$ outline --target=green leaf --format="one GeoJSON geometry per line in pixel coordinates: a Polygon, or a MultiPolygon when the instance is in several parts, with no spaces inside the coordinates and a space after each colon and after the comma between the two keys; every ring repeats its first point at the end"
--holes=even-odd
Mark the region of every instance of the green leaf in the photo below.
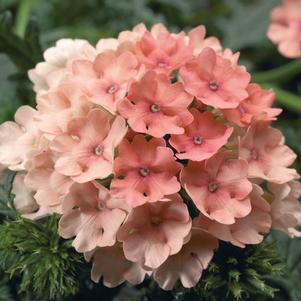
{"type": "Polygon", "coordinates": [[[14,208],[14,204],[13,203],[14,197],[12,193],[11,193],[13,182],[16,173],[8,170],[4,173],[4,180],[2,180],[2,184],[0,186],[0,213],[5,216],[14,217],[18,214],[14,208]]]}
{"type": "Polygon", "coordinates": [[[38,32],[37,25],[35,20],[31,20],[28,24],[26,29],[26,33],[24,39],[22,39],[16,35],[13,31],[13,24],[12,15],[8,10],[0,15],[0,52],[6,53],[16,66],[21,72],[25,73],[36,65],[36,63],[42,60],[42,54],[41,47],[39,43],[38,32]]]}

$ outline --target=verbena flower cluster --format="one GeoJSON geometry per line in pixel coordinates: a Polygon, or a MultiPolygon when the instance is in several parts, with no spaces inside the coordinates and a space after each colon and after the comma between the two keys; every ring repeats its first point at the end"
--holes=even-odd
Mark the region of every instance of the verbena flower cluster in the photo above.
{"type": "Polygon", "coordinates": [[[107,287],[114,287],[127,280],[133,284],[140,284],[148,274],[164,289],[171,290],[178,280],[186,287],[194,287],[205,270],[221,240],[242,248],[249,244],[259,244],[272,227],[285,232],[292,237],[301,235],[295,228],[301,221],[301,207],[298,201],[301,191],[296,170],[290,167],[297,156],[285,145],[282,132],[270,126],[282,110],[272,107],[274,92],[263,90],[257,83],[251,83],[251,77],[244,66],[238,64],[239,54],[223,48],[216,37],[205,37],[205,26],[200,26],[187,33],[171,33],[161,24],[154,25],[150,31],[141,23],[131,31],[121,32],[117,39],[101,39],[95,47],[83,40],[62,39],[44,53],[45,60],[28,73],[35,87],[37,107],[22,106],[16,113],[14,122],[6,122],[0,126],[0,164],[18,172],[14,183],[15,207],[26,217],[35,219],[55,213],[60,214],[59,233],[63,238],[72,239],[74,248],[93,263],[91,278],[96,282],[102,280],[107,287]]]}

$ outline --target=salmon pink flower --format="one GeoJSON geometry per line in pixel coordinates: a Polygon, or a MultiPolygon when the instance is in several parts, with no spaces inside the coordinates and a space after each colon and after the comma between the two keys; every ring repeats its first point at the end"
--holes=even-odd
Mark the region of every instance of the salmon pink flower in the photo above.
{"type": "Polygon", "coordinates": [[[73,74],[69,78],[72,84],[80,86],[92,102],[103,107],[111,113],[116,113],[116,109],[118,104],[125,96],[128,90],[129,84],[135,79],[138,74],[138,69],[137,71],[138,64],[137,60],[131,52],[127,51],[120,53],[108,50],[98,55],[93,62],[86,60],[78,60],[73,63],[73,74]]]}
{"type": "Polygon", "coordinates": [[[175,254],[180,251],[185,240],[191,229],[191,221],[187,207],[178,195],[169,196],[170,201],[162,201],[151,204],[147,204],[134,208],[130,213],[126,221],[121,227],[117,237],[119,241],[123,242],[123,247],[125,256],[129,261],[137,262],[146,267],[152,269],[158,268],[169,256],[175,254]]]}
{"type": "Polygon", "coordinates": [[[185,133],[182,135],[172,135],[169,142],[179,153],[175,155],[180,159],[187,159],[195,161],[201,161],[209,158],[213,156],[222,146],[226,144],[228,139],[231,135],[234,129],[226,127],[225,125],[214,120],[213,114],[209,112],[200,113],[197,109],[191,109],[190,113],[191,112],[195,120],[185,128],[185,133]]]}
{"type": "Polygon", "coordinates": [[[103,111],[99,109],[95,109],[90,112],[86,118],[74,118],[68,125],[68,133],[57,136],[53,141],[51,145],[51,149],[58,154],[58,158],[55,165],[55,169],[60,173],[64,175],[69,176],[75,181],[81,183],[90,181],[96,179],[103,179],[110,175],[113,171],[113,167],[114,151],[117,146],[125,135],[127,130],[125,120],[120,116],[112,119],[103,111]]]}
{"type": "Polygon", "coordinates": [[[193,49],[193,53],[195,56],[199,55],[202,51],[203,49],[207,48],[211,48],[217,52],[221,51],[222,49],[220,42],[216,37],[211,37],[205,38],[206,34],[206,30],[205,26],[201,25],[201,26],[196,27],[189,32],[188,35],[189,44],[192,48],[193,49]]]}
{"type": "Polygon", "coordinates": [[[296,181],[291,181],[284,184],[276,184],[270,183],[269,188],[272,193],[274,198],[271,204],[272,209],[271,214],[273,222],[272,227],[283,232],[288,234],[291,238],[296,237],[301,237],[301,232],[294,228],[301,225],[301,205],[298,199],[301,195],[301,186],[300,182],[296,181]]]}
{"type": "Polygon", "coordinates": [[[162,137],[167,134],[184,134],[184,127],[193,121],[193,117],[189,112],[187,108],[192,101],[192,97],[184,91],[182,83],[171,84],[167,76],[162,74],[158,75],[153,72],[148,72],[139,82],[133,83],[126,99],[122,102],[120,104],[118,109],[121,115],[128,119],[128,122],[132,129],[138,132],[145,133],[157,137],[162,137]]]}
{"type": "Polygon", "coordinates": [[[117,243],[113,246],[107,247],[97,248],[91,252],[85,253],[85,260],[90,261],[92,257],[93,263],[91,273],[91,278],[94,282],[98,283],[101,278],[104,285],[110,288],[115,287],[121,284],[126,281],[134,285],[140,284],[144,279],[147,272],[137,263],[127,260],[124,255],[122,245],[117,243]]]}
{"type": "Polygon", "coordinates": [[[227,159],[228,153],[218,153],[206,161],[198,163],[194,162],[189,162],[187,167],[185,167],[181,173],[181,183],[199,210],[206,216],[223,224],[233,224],[236,218],[242,218],[249,214],[251,210],[251,205],[249,195],[252,190],[252,184],[248,181],[247,176],[248,167],[246,162],[242,160],[232,159],[227,159]]]}
{"type": "Polygon", "coordinates": [[[225,118],[241,127],[244,127],[250,124],[251,122],[260,120],[267,121],[276,120],[276,116],[278,116],[282,111],[282,109],[276,108],[271,107],[273,103],[276,94],[272,91],[265,91],[257,84],[252,83],[248,85],[247,90],[249,94],[248,98],[244,99],[237,108],[233,109],[226,109],[222,111],[225,118]]]}
{"type": "Polygon", "coordinates": [[[267,35],[270,40],[274,43],[278,45],[278,50],[283,56],[291,58],[301,57],[301,0],[283,0],[281,4],[273,9],[271,13],[271,24],[268,30],[267,35]]]}
{"type": "Polygon", "coordinates": [[[186,243],[178,253],[169,257],[159,268],[154,271],[153,277],[160,287],[166,290],[171,290],[175,285],[179,279],[185,288],[190,288],[196,285],[199,281],[203,272],[208,266],[214,254],[214,249],[218,248],[218,243],[217,239],[200,229],[192,229],[192,235],[188,243],[186,243]]]}
{"type": "Polygon", "coordinates": [[[185,90],[194,96],[203,103],[207,105],[222,109],[231,108],[237,108],[240,102],[248,96],[246,89],[250,79],[250,74],[241,68],[232,66],[232,62],[219,55],[211,48],[205,48],[200,54],[199,56],[187,62],[185,66],[181,68],[180,75],[184,83],[185,90]]]}
{"type": "Polygon", "coordinates": [[[248,177],[263,179],[274,183],[281,184],[289,181],[295,179],[298,175],[295,169],[288,168],[294,161],[296,158],[296,154],[288,147],[284,143],[284,138],[282,134],[279,130],[269,127],[267,122],[259,122],[250,126],[245,134],[240,141],[239,154],[240,159],[245,159],[248,163],[248,177]]]}
{"type": "Polygon", "coordinates": [[[164,140],[152,138],[148,142],[143,135],[136,135],[131,143],[124,139],[118,148],[118,156],[114,162],[114,171],[115,177],[112,181],[111,186],[111,191],[114,196],[126,199],[129,205],[133,207],[139,206],[148,202],[155,202],[166,196],[178,192],[181,188],[176,176],[181,169],[182,165],[176,162],[171,149],[167,147],[164,140]]]}
{"type": "Polygon", "coordinates": [[[153,32],[145,31],[141,39],[136,42],[135,47],[135,53],[140,63],[146,66],[147,70],[153,70],[158,73],[170,74],[171,71],[179,69],[186,62],[192,57],[192,48],[185,43],[185,36],[184,32],[174,35],[170,34],[167,30],[162,30],[162,27],[157,27],[157,31],[153,30],[153,32]],[[153,34],[154,32],[158,34],[153,34]]]}
{"type": "Polygon", "coordinates": [[[263,190],[258,186],[254,184],[250,197],[252,209],[248,215],[242,218],[237,218],[234,224],[228,225],[219,223],[204,216],[200,216],[194,220],[194,226],[198,226],[209,232],[211,234],[221,240],[225,241],[242,248],[249,244],[257,244],[261,243],[264,237],[263,234],[268,232],[270,230],[272,222],[270,215],[271,208],[268,202],[263,197],[263,190]]]}
{"type": "Polygon", "coordinates": [[[103,247],[115,245],[117,232],[127,215],[124,205],[124,201],[122,200],[112,198],[108,190],[99,184],[89,182],[91,183],[78,184],[76,183],[72,185],[69,192],[64,201],[64,212],[59,223],[59,234],[65,239],[75,237],[72,244],[78,252],[87,252],[91,251],[97,247],[103,247]]]}
{"type": "Polygon", "coordinates": [[[33,83],[35,92],[42,93],[50,90],[51,89],[55,89],[70,71],[71,66],[72,62],[76,59],[92,59],[95,55],[95,49],[87,41],[79,39],[71,40],[73,39],[61,39],[56,42],[56,46],[47,49],[43,54],[45,61],[37,64],[34,69],[29,70],[28,75],[30,79],[33,83]]]}

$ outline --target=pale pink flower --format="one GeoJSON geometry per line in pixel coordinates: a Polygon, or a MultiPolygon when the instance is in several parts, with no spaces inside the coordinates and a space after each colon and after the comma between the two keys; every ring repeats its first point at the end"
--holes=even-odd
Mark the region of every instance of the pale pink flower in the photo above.
{"type": "Polygon", "coordinates": [[[273,193],[274,198],[271,204],[272,209],[271,214],[273,222],[272,227],[276,229],[286,233],[291,237],[301,237],[301,232],[294,228],[301,225],[301,205],[298,199],[301,195],[301,186],[300,182],[296,181],[291,181],[282,185],[270,183],[269,186],[270,191],[273,193]]]}
{"type": "Polygon", "coordinates": [[[192,47],[193,51],[193,53],[195,56],[199,55],[202,51],[204,49],[209,47],[218,52],[222,51],[222,48],[219,40],[215,37],[211,37],[205,38],[206,34],[206,29],[204,25],[200,25],[200,26],[193,28],[188,34],[188,44],[192,47]]]}
{"type": "Polygon", "coordinates": [[[155,137],[162,137],[167,134],[184,134],[184,127],[193,121],[193,117],[187,108],[192,101],[192,96],[185,92],[181,83],[171,84],[167,76],[162,74],[158,75],[153,72],[148,72],[139,82],[133,83],[130,89],[129,94],[125,100],[121,102],[118,108],[121,115],[128,119],[129,124],[133,130],[151,135],[155,137]]]}
{"type": "Polygon", "coordinates": [[[163,201],[152,204],[147,204],[134,208],[130,213],[126,221],[121,227],[118,233],[117,237],[119,241],[123,242],[123,246],[125,257],[129,260],[140,263],[141,265],[151,269],[158,268],[169,256],[179,252],[183,244],[191,229],[191,220],[186,206],[178,195],[169,196],[170,201],[163,201]]]}
{"type": "Polygon", "coordinates": [[[9,169],[18,171],[27,169],[30,166],[32,157],[41,151],[45,147],[45,143],[37,125],[37,121],[34,119],[38,116],[38,112],[34,109],[28,106],[21,106],[17,111],[15,115],[15,122],[8,121],[0,125],[0,163],[8,167],[9,169]]]}
{"type": "Polygon", "coordinates": [[[144,278],[147,273],[138,263],[127,260],[124,255],[123,251],[122,244],[116,243],[114,246],[98,248],[88,253],[84,254],[87,261],[93,260],[92,268],[91,273],[91,278],[94,282],[98,283],[101,278],[104,285],[110,288],[115,287],[121,284],[125,281],[127,281],[133,285],[137,285],[143,282],[144,278]]]}
{"type": "Polygon", "coordinates": [[[51,148],[58,156],[55,167],[58,172],[64,175],[69,176],[75,181],[81,183],[96,179],[103,179],[110,175],[113,171],[114,150],[126,134],[127,128],[124,120],[121,116],[111,119],[106,112],[99,109],[95,109],[90,112],[86,118],[74,118],[68,125],[68,129],[67,133],[56,137],[51,144],[51,148]]]}
{"type": "Polygon", "coordinates": [[[20,172],[15,175],[11,191],[14,196],[14,198],[13,203],[18,212],[22,214],[29,214],[35,212],[39,207],[34,198],[33,197],[33,191],[28,188],[25,184],[24,181],[26,174],[27,173],[21,172],[20,172]]]}
{"type": "Polygon", "coordinates": [[[37,107],[39,114],[36,118],[38,122],[38,126],[41,130],[46,138],[52,141],[56,136],[67,132],[67,125],[73,118],[86,117],[92,108],[92,104],[76,85],[65,84],[60,86],[54,91],[50,91],[37,96],[37,107]]]}
{"type": "Polygon", "coordinates": [[[138,77],[138,62],[134,55],[128,51],[119,53],[108,50],[96,56],[95,60],[92,62],[88,60],[78,60],[73,63],[73,74],[69,76],[67,82],[70,82],[81,87],[84,93],[89,97],[90,101],[105,108],[108,111],[112,113],[116,113],[116,109],[118,104],[126,95],[129,86],[132,81],[138,77]]]}
{"type": "Polygon", "coordinates": [[[249,96],[241,102],[237,108],[233,109],[228,109],[222,110],[223,114],[225,118],[241,127],[244,127],[248,125],[252,122],[261,120],[266,121],[276,120],[278,115],[283,111],[279,108],[271,108],[275,98],[275,93],[271,90],[267,91],[262,89],[258,84],[252,83],[248,85],[247,89],[249,96]]]}
{"type": "Polygon", "coordinates": [[[88,252],[97,247],[103,247],[115,245],[117,232],[127,215],[124,205],[124,200],[112,198],[108,190],[99,184],[90,182],[91,183],[78,184],[76,183],[72,185],[69,192],[64,201],[64,211],[59,223],[59,234],[66,239],[75,237],[72,244],[78,252],[88,252]]]}
{"type": "Polygon", "coordinates": [[[157,27],[153,32],[145,31],[141,39],[136,42],[135,47],[135,53],[140,63],[146,66],[147,70],[153,70],[158,73],[162,73],[169,74],[174,70],[178,70],[182,66],[192,57],[192,48],[185,43],[185,36],[184,32],[174,35],[170,34],[167,30],[165,30],[161,27],[157,27]]]}
{"type": "Polygon", "coordinates": [[[283,0],[282,4],[274,8],[271,13],[271,24],[268,30],[267,35],[270,40],[274,43],[278,45],[278,51],[286,57],[292,58],[301,57],[301,0],[283,0]]]}
{"type": "Polygon", "coordinates": [[[190,113],[191,112],[195,120],[185,128],[185,133],[182,135],[172,135],[169,142],[179,153],[175,155],[180,159],[187,159],[195,161],[201,161],[209,158],[213,156],[222,146],[226,144],[234,129],[229,128],[225,125],[216,121],[213,114],[209,112],[204,112],[202,113],[195,109],[191,109],[190,113]]]}
{"type": "Polygon", "coordinates": [[[49,214],[55,213],[62,213],[62,205],[63,201],[71,186],[73,182],[70,178],[63,175],[57,172],[54,168],[56,158],[52,152],[48,150],[37,155],[33,158],[31,167],[26,175],[25,180],[26,186],[34,192],[34,198],[39,207],[43,207],[45,212],[48,210],[49,214]]]}
{"type": "Polygon", "coordinates": [[[204,162],[189,162],[187,166],[181,171],[181,183],[199,210],[206,216],[223,224],[233,224],[236,218],[242,218],[249,214],[251,210],[251,205],[249,195],[252,190],[252,184],[248,181],[247,176],[248,166],[244,160],[228,159],[228,153],[218,153],[204,162]]]}
{"type": "Polygon", "coordinates": [[[201,229],[193,229],[191,232],[191,238],[182,248],[178,253],[169,257],[159,268],[154,271],[153,276],[155,280],[159,285],[162,288],[166,290],[172,290],[179,279],[185,288],[190,288],[195,286],[199,281],[202,275],[202,273],[208,266],[214,254],[214,249],[218,248],[218,240],[201,229]]]}
{"type": "Polygon", "coordinates": [[[115,178],[112,180],[111,187],[112,194],[118,197],[125,198],[130,206],[135,207],[148,202],[155,202],[168,195],[178,192],[181,187],[177,179],[177,175],[182,167],[182,164],[176,162],[171,149],[167,147],[164,140],[153,138],[147,141],[143,135],[136,135],[131,143],[124,139],[118,148],[118,156],[115,160],[114,165],[114,170],[115,178]]]}
{"type": "Polygon", "coordinates": [[[73,40],[71,39],[61,39],[57,41],[55,46],[47,49],[43,54],[45,61],[38,63],[34,69],[29,70],[28,75],[30,79],[33,83],[35,92],[42,93],[47,91],[58,86],[61,81],[66,75],[70,70],[71,65],[73,60],[78,59],[92,59],[95,55],[95,50],[87,41],[78,39],[73,40]]]}
{"type": "Polygon", "coordinates": [[[281,184],[290,181],[298,176],[296,170],[288,167],[293,163],[296,158],[296,154],[288,147],[284,143],[284,138],[281,132],[277,129],[269,127],[269,124],[264,122],[257,122],[249,127],[245,135],[240,139],[239,154],[239,158],[248,161],[248,177],[253,178],[260,178],[274,183],[281,184]]]}
{"type": "Polygon", "coordinates": [[[249,244],[257,244],[261,243],[264,237],[263,234],[267,233],[270,230],[272,222],[270,215],[271,208],[268,202],[263,197],[263,191],[258,185],[253,185],[253,190],[250,195],[252,210],[246,217],[236,219],[234,224],[228,225],[219,223],[204,216],[200,216],[194,220],[194,226],[198,226],[204,229],[214,236],[221,240],[225,241],[242,248],[249,244]]]}
{"type": "Polygon", "coordinates": [[[195,96],[199,100],[207,105],[222,109],[231,108],[237,108],[240,102],[248,96],[246,89],[250,79],[250,74],[241,68],[232,66],[232,62],[219,55],[211,48],[205,48],[200,54],[199,56],[189,61],[185,66],[180,69],[180,75],[183,81],[186,91],[195,96]]]}

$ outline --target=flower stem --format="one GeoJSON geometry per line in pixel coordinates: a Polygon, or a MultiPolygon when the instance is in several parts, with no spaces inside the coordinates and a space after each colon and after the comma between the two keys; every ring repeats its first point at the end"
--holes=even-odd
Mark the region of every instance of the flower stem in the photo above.
{"type": "Polygon", "coordinates": [[[28,17],[34,0],[20,0],[16,18],[15,32],[18,36],[22,38],[24,35],[28,17]]]}
{"type": "Polygon", "coordinates": [[[257,83],[276,81],[287,80],[295,75],[300,74],[301,74],[301,59],[300,59],[287,63],[287,64],[277,68],[267,71],[256,73],[253,74],[252,79],[255,82],[259,82],[257,83]]]}

